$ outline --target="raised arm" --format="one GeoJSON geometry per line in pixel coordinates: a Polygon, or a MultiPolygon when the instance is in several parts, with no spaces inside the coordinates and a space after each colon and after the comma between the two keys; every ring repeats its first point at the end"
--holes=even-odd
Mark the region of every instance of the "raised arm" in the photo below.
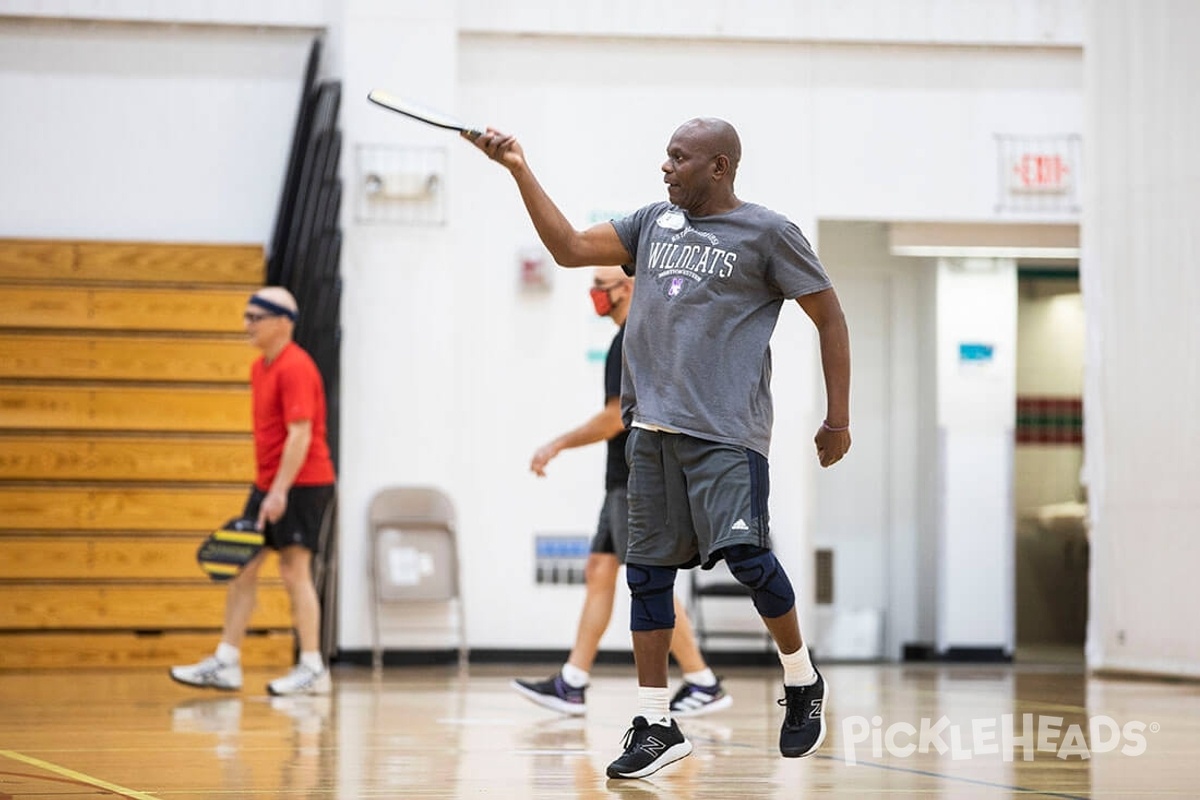
{"type": "Polygon", "coordinates": [[[822,367],[825,384],[827,408],[825,418],[814,439],[821,466],[828,467],[840,460],[851,446],[849,402],[850,374],[850,350],[848,330],[842,309],[835,290],[831,288],[801,297],[796,300],[812,321],[818,332],[822,367]]]}
{"type": "Polygon", "coordinates": [[[632,260],[610,222],[599,223],[583,231],[575,229],[545,191],[528,165],[520,143],[512,136],[490,128],[472,141],[467,135],[462,135],[490,158],[506,167],[516,182],[523,202],[541,240],[558,264],[565,267],[594,266],[622,266],[632,260]]]}

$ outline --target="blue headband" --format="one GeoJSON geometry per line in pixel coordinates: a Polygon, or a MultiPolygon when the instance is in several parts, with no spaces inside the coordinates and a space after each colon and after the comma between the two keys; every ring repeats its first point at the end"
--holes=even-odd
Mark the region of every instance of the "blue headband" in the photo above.
{"type": "Polygon", "coordinates": [[[290,321],[295,322],[297,318],[297,313],[285,307],[272,302],[256,295],[252,295],[249,299],[248,303],[262,308],[276,315],[287,317],[290,321]]]}

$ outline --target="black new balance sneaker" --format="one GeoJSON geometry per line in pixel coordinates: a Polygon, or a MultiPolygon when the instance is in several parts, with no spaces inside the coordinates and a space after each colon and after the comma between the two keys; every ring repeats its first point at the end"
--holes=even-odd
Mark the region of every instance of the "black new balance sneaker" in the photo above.
{"type": "Polygon", "coordinates": [[[785,697],[777,701],[779,705],[787,707],[780,734],[780,752],[785,757],[794,758],[810,755],[820,747],[826,735],[824,715],[827,694],[824,680],[818,670],[816,682],[807,686],[784,686],[785,697]]]}
{"type": "Polygon", "coordinates": [[[626,748],[623,754],[608,766],[606,773],[609,778],[641,778],[652,774],[664,767],[687,756],[692,750],[692,745],[683,735],[676,722],[672,720],[670,725],[651,724],[642,716],[635,716],[623,742],[626,748]]]}
{"type": "Polygon", "coordinates": [[[576,716],[582,715],[586,712],[585,695],[586,687],[572,687],[564,681],[561,672],[543,681],[514,680],[510,686],[533,702],[567,715],[576,716]]]}

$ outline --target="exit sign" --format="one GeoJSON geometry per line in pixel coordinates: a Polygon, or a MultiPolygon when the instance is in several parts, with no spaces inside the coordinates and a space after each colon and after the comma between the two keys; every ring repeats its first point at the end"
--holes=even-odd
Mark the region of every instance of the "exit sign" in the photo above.
{"type": "Polygon", "coordinates": [[[1026,152],[1016,154],[1011,165],[1009,185],[1013,192],[1060,193],[1070,192],[1072,186],[1073,172],[1063,154],[1026,152]]]}
{"type": "Polygon", "coordinates": [[[997,212],[1038,213],[1077,215],[1080,211],[1081,157],[1081,136],[1077,133],[1028,135],[1010,134],[996,134],[997,196],[997,212]]]}

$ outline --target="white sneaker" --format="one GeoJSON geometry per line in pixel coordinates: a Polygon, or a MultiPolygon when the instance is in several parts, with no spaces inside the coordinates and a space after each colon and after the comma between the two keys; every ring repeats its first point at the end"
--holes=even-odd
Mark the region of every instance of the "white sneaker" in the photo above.
{"type": "Polygon", "coordinates": [[[289,674],[268,683],[267,688],[271,695],[318,695],[329,694],[331,690],[331,681],[328,668],[324,669],[319,672],[315,672],[305,664],[297,664],[289,674]]]}
{"type": "Polygon", "coordinates": [[[212,655],[197,664],[171,667],[170,676],[178,682],[191,686],[215,688],[230,691],[240,690],[242,686],[242,672],[239,664],[226,664],[212,655]]]}

